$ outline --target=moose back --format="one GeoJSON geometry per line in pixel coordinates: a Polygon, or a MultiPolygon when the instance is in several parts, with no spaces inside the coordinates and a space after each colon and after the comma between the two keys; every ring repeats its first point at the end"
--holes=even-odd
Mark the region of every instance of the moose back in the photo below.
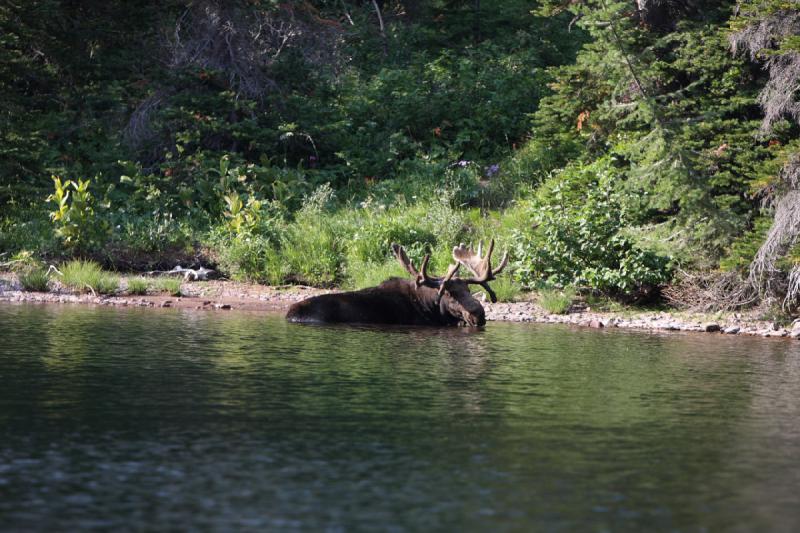
{"type": "Polygon", "coordinates": [[[376,287],[355,291],[315,296],[292,305],[287,314],[287,321],[303,323],[350,323],[449,326],[454,325],[482,326],[486,323],[483,305],[471,295],[470,285],[479,285],[487,292],[492,302],[496,302],[496,296],[488,284],[504,269],[508,261],[508,254],[504,254],[499,266],[493,270],[491,266],[491,257],[494,247],[493,239],[489,245],[485,256],[481,257],[481,246],[475,251],[462,245],[453,248],[453,263],[443,277],[430,276],[427,271],[429,255],[425,256],[418,270],[414,267],[402,246],[392,244],[393,254],[413,279],[390,278],[376,287]],[[457,275],[462,266],[473,275],[465,279],[457,275]]]}

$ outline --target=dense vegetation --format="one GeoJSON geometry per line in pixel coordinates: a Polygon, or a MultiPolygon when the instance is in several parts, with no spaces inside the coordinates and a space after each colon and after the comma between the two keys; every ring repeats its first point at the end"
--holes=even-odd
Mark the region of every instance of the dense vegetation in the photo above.
{"type": "Polygon", "coordinates": [[[794,306],[800,293],[798,124],[800,109],[794,94],[800,72],[800,15],[795,1],[515,0],[418,0],[170,1],[146,3],[116,1],[12,0],[0,6],[0,262],[31,256],[49,260],[94,259],[113,269],[132,270],[201,262],[214,264],[232,277],[271,283],[365,286],[399,271],[389,257],[389,242],[402,242],[415,260],[432,251],[434,268],[445,269],[453,244],[493,236],[512,253],[513,292],[518,287],[576,287],[635,299],[656,295],[663,286],[674,302],[735,306],[767,300],[794,306]]]}

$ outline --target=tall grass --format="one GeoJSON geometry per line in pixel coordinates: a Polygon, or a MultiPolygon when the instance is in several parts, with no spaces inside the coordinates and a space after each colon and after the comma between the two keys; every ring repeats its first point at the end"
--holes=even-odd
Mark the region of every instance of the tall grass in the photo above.
{"type": "Polygon", "coordinates": [[[32,268],[18,274],[18,278],[24,290],[36,292],[46,292],[50,289],[48,288],[49,276],[47,270],[40,268],[32,268]]]}
{"type": "Polygon", "coordinates": [[[491,282],[491,287],[495,293],[499,302],[513,302],[520,296],[522,289],[520,285],[519,285],[511,279],[510,275],[505,274],[501,274],[496,281],[491,282]]]}
{"type": "Polygon", "coordinates": [[[64,285],[75,291],[84,293],[89,292],[93,292],[99,294],[112,294],[119,288],[119,278],[109,273],[103,271],[97,263],[93,261],[73,260],[61,265],[60,270],[62,274],[60,282],[64,285]]]}
{"type": "Polygon", "coordinates": [[[392,277],[407,277],[408,275],[398,262],[392,260],[383,263],[359,262],[348,263],[347,276],[345,287],[349,289],[359,289],[376,286],[382,282],[392,277]]]}
{"type": "Polygon", "coordinates": [[[568,312],[573,300],[573,291],[566,289],[563,290],[550,288],[538,290],[537,301],[538,305],[550,314],[565,314],[568,312]]]}
{"type": "Polygon", "coordinates": [[[167,293],[172,296],[181,296],[182,294],[181,290],[182,282],[182,278],[174,277],[165,277],[158,280],[155,284],[153,288],[158,291],[167,293]]]}
{"type": "Polygon", "coordinates": [[[128,294],[133,295],[145,295],[149,287],[149,283],[146,279],[139,277],[135,278],[129,278],[127,281],[127,285],[126,290],[128,294]]]}

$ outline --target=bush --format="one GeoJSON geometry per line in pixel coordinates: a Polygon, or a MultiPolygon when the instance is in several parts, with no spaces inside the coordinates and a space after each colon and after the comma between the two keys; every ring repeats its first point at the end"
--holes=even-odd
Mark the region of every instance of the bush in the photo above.
{"type": "Polygon", "coordinates": [[[289,270],[282,260],[279,249],[270,239],[260,235],[239,236],[228,239],[220,239],[213,242],[214,253],[218,269],[226,273],[232,279],[251,282],[266,283],[274,285],[283,283],[288,274],[289,270]]]}
{"type": "MultiPolygon", "coordinates": [[[[146,270],[169,269],[178,264],[184,264],[196,260],[196,244],[198,231],[189,220],[180,220],[168,213],[161,213],[142,215],[125,212],[117,212],[114,217],[114,221],[109,242],[104,248],[104,256],[118,268],[129,270],[146,270]]],[[[196,224],[198,220],[191,220],[196,224]]]]}
{"type": "Polygon", "coordinates": [[[73,260],[66,263],[61,266],[61,283],[67,287],[78,292],[92,292],[100,294],[111,294],[115,292],[119,285],[119,279],[115,276],[103,271],[97,263],[93,261],[73,260]]]}
{"type": "Polygon", "coordinates": [[[82,251],[88,250],[101,242],[108,228],[107,222],[96,216],[94,208],[94,198],[89,189],[92,180],[62,181],[58,176],[52,176],[55,191],[46,200],[56,204],[56,209],[49,214],[55,226],[55,232],[63,241],[66,246],[82,251]]]}
{"type": "Polygon", "coordinates": [[[572,166],[550,178],[544,183],[530,209],[531,230],[515,230],[513,256],[518,279],[525,285],[534,286],[542,282],[558,286],[574,285],[587,287],[608,293],[623,294],[636,293],[642,286],[663,284],[669,278],[668,259],[641,249],[621,233],[627,222],[621,202],[612,188],[615,172],[608,159],[603,159],[589,166],[572,166]]]}
{"type": "Polygon", "coordinates": [[[281,257],[288,270],[288,276],[292,281],[315,286],[331,286],[339,279],[344,261],[341,247],[341,243],[336,234],[336,228],[331,226],[332,218],[321,215],[316,216],[304,214],[289,227],[287,236],[282,245],[281,257]]]}

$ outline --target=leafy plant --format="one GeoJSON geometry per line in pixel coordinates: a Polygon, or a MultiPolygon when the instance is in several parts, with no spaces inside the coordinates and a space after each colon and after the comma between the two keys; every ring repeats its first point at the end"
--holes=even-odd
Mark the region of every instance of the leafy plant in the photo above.
{"type": "Polygon", "coordinates": [[[572,285],[583,286],[611,293],[631,294],[643,285],[657,285],[668,280],[668,259],[641,249],[622,233],[627,221],[623,205],[612,187],[615,171],[609,160],[603,159],[590,166],[573,166],[549,179],[543,186],[530,211],[532,225],[530,230],[517,230],[514,234],[515,247],[513,255],[518,279],[528,287],[543,283],[562,286],[572,285]]]}
{"type": "Polygon", "coordinates": [[[92,180],[63,181],[58,176],[52,176],[55,190],[46,200],[56,204],[56,209],[50,212],[50,217],[56,227],[55,233],[61,238],[66,245],[82,249],[94,244],[105,228],[105,224],[95,218],[94,201],[93,196],[89,189],[92,180]]]}

